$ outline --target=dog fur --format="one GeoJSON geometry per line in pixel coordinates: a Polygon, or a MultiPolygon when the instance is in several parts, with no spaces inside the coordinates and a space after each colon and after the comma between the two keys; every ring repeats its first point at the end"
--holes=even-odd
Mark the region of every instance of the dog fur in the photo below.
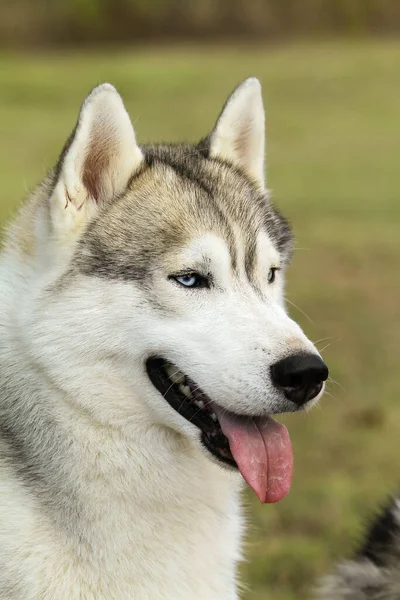
{"type": "Polygon", "coordinates": [[[314,346],[285,312],[283,276],[292,251],[289,225],[269,201],[264,183],[264,114],[260,84],[249,78],[234,91],[209,135],[198,144],[138,146],[132,125],[118,93],[107,83],[96,88],[84,102],[76,126],[55,167],[23,205],[7,232],[0,260],[0,600],[231,600],[238,598],[236,572],[244,526],[240,503],[241,477],[235,470],[220,467],[200,442],[199,430],[171,408],[150,382],[143,364],[151,353],[164,353],[224,408],[250,415],[277,413],[297,409],[271,383],[269,369],[272,363],[296,351],[316,353],[314,346]],[[190,264],[212,270],[214,288],[206,293],[185,291],[167,277],[190,264]],[[265,277],[271,267],[279,267],[274,285],[269,285],[265,277]]]}
{"type": "Polygon", "coordinates": [[[319,600],[400,600],[400,499],[398,495],[385,507],[373,522],[367,534],[366,539],[354,558],[339,565],[334,573],[325,579],[319,592],[319,600]]]}

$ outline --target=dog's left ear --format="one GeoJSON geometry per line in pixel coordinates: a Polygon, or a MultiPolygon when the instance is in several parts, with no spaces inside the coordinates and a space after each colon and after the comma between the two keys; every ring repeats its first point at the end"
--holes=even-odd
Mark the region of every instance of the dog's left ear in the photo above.
{"type": "Polygon", "coordinates": [[[76,229],[77,223],[83,224],[100,206],[112,201],[124,190],[129,180],[142,164],[143,156],[137,144],[134,130],[121,98],[113,86],[107,83],[98,86],[92,91],[83,103],[76,126],[62,153],[55,170],[55,185],[51,200],[51,216],[56,229],[76,229]]]}
{"type": "Polygon", "coordinates": [[[265,115],[262,98],[261,83],[255,78],[248,78],[237,87],[229,98],[222,111],[213,130],[208,138],[209,148],[209,156],[219,158],[239,167],[264,189],[265,137],[265,115]]]}

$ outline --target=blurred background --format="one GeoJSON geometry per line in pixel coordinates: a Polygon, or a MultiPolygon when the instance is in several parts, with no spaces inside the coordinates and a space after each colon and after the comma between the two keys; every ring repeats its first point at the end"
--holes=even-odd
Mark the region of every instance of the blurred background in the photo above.
{"type": "Polygon", "coordinates": [[[400,2],[394,0],[134,0],[0,0],[0,222],[5,223],[19,202],[54,162],[74,124],[81,101],[95,84],[110,80],[123,96],[141,141],[196,141],[210,130],[228,94],[240,80],[252,74],[262,81],[267,112],[268,184],[276,204],[291,219],[297,239],[294,261],[288,273],[289,309],[324,354],[334,380],[321,404],[308,415],[287,418],[295,451],[294,483],[290,495],[277,506],[260,506],[250,492],[246,498],[250,524],[243,575],[245,600],[308,600],[318,577],[355,549],[368,519],[399,482],[400,392],[398,350],[400,346],[400,203],[399,199],[400,119],[400,2]]]}

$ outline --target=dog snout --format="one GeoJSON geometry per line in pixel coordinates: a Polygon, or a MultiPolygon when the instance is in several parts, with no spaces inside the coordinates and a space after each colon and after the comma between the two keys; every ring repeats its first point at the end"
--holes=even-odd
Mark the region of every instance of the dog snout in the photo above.
{"type": "Polygon", "coordinates": [[[309,353],[294,354],[279,361],[271,366],[271,375],[274,385],[282,390],[287,398],[299,406],[301,406],[317,396],[321,390],[324,382],[328,377],[329,372],[327,366],[318,355],[309,353]]]}

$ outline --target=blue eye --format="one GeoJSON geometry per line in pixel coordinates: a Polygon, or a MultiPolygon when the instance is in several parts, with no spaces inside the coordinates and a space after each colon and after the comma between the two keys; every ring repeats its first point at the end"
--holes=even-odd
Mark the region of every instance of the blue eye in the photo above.
{"type": "Polygon", "coordinates": [[[189,275],[185,275],[176,277],[176,281],[182,285],[186,287],[195,287],[198,283],[198,279],[196,275],[194,274],[187,274],[189,275]]]}
{"type": "Polygon", "coordinates": [[[173,276],[169,277],[174,280],[181,285],[187,288],[209,287],[209,282],[207,278],[197,273],[189,273],[185,274],[173,276]]]}

